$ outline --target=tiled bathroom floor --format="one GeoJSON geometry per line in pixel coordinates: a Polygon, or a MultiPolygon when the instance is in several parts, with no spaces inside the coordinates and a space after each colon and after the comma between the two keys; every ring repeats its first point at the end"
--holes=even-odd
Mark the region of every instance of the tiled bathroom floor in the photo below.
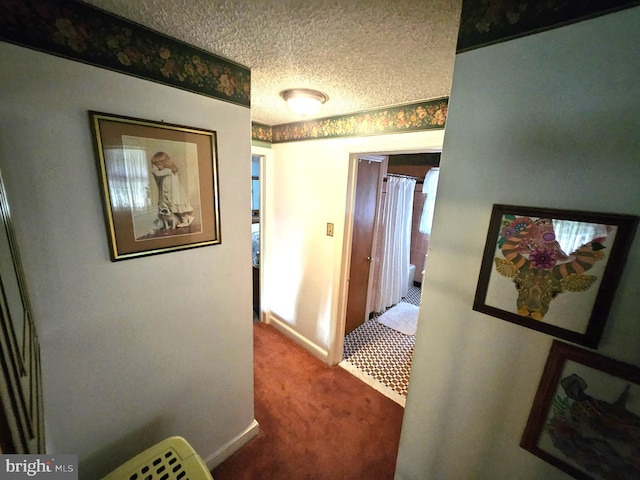
{"type": "MultiPolygon", "coordinates": [[[[408,389],[409,377],[415,339],[415,335],[408,336],[377,322],[376,318],[384,312],[375,313],[372,318],[346,336],[344,341],[343,360],[351,370],[354,368],[365,374],[364,378],[371,378],[382,384],[401,397],[406,397],[408,389]]],[[[420,287],[411,287],[407,296],[402,300],[419,306],[421,292],[420,287]]]]}

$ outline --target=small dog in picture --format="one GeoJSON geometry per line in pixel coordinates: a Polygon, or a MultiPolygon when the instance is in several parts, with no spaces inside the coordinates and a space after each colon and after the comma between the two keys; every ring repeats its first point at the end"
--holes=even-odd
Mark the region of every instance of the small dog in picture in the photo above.
{"type": "Polygon", "coordinates": [[[176,229],[177,223],[177,219],[175,214],[167,207],[161,207],[159,210],[159,216],[163,223],[165,230],[172,229],[176,229]]]}

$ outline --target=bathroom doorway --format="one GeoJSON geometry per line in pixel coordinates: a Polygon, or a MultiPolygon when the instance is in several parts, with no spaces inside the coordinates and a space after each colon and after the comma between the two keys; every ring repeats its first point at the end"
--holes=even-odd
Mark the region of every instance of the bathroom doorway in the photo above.
{"type": "MultiPolygon", "coordinates": [[[[425,203],[423,184],[429,170],[439,165],[440,152],[428,152],[417,154],[387,155],[381,156],[382,177],[377,190],[370,198],[375,198],[377,215],[371,228],[375,233],[370,256],[371,274],[365,289],[367,293],[364,321],[353,329],[346,328],[342,344],[342,357],[339,365],[368,381],[381,392],[403,405],[406,398],[418,313],[420,306],[422,279],[430,235],[419,231],[425,203]],[[379,283],[384,229],[382,225],[387,183],[389,175],[408,177],[415,179],[411,216],[411,245],[407,291],[398,304],[374,312],[375,298],[379,283]],[[399,307],[403,315],[407,312],[414,317],[414,330],[402,328],[398,330],[389,327],[380,321],[383,314],[393,307],[399,307]]],[[[356,181],[352,213],[354,227],[358,222],[359,211],[356,207],[360,183],[356,181]]],[[[350,249],[352,253],[350,260],[352,264],[363,259],[355,258],[356,249],[353,244],[350,249]]],[[[356,233],[355,227],[351,234],[355,243],[356,233]]],[[[351,295],[351,285],[349,285],[349,298],[351,295]]]]}

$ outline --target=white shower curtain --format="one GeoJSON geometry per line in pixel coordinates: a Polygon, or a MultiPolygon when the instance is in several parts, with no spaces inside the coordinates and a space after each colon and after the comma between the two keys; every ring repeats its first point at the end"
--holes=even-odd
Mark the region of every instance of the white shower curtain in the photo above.
{"type": "Polygon", "coordinates": [[[416,180],[411,178],[389,175],[383,217],[382,257],[378,287],[375,298],[374,310],[378,312],[392,305],[399,303],[402,297],[407,295],[408,291],[412,216],[414,193],[416,180]]]}

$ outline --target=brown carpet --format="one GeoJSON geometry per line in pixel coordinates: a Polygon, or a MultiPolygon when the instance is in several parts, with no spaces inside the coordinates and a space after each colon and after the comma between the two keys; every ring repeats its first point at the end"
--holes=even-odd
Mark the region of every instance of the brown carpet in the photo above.
{"type": "Polygon", "coordinates": [[[260,434],[212,472],[215,480],[267,479],[272,480],[304,479],[323,480],[393,480],[403,413],[403,408],[359,380],[340,367],[329,367],[269,325],[254,322],[255,416],[260,426],[260,434]]]}

